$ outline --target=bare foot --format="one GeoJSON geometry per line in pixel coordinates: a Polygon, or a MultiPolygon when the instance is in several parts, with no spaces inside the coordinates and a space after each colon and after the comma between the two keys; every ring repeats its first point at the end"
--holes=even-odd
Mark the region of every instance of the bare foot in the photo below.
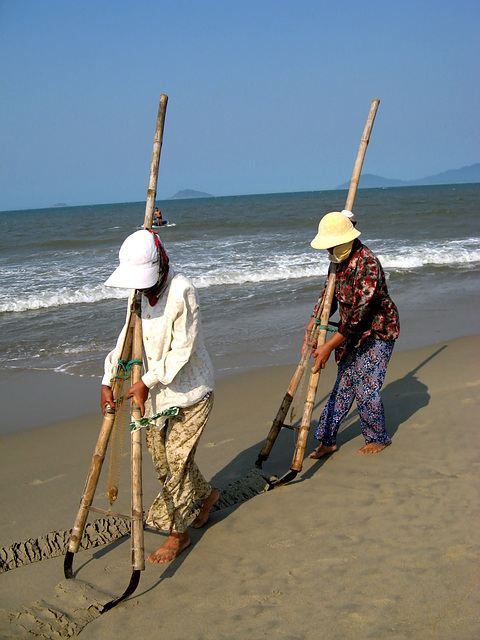
{"type": "Polygon", "coordinates": [[[318,459],[330,453],[334,453],[337,449],[337,445],[327,446],[322,443],[318,446],[316,450],[311,453],[308,457],[312,459],[318,459]]]}
{"type": "Polygon", "coordinates": [[[162,546],[148,557],[148,561],[153,564],[166,563],[170,562],[174,559],[192,543],[187,532],[183,533],[172,531],[167,539],[162,546]]]}
{"type": "Polygon", "coordinates": [[[206,524],[209,518],[209,514],[211,509],[214,505],[220,498],[220,492],[216,489],[214,487],[208,497],[202,500],[201,505],[200,511],[195,519],[192,524],[192,528],[200,528],[206,524]]]}
{"type": "Polygon", "coordinates": [[[360,449],[358,451],[359,454],[368,454],[377,453],[381,451],[386,448],[389,444],[383,445],[374,443],[370,443],[365,445],[360,449]]]}

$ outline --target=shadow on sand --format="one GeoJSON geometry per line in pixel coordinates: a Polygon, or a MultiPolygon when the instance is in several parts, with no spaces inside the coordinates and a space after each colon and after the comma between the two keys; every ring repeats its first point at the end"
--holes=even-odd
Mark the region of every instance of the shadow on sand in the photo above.
{"type": "MultiPolygon", "coordinates": [[[[429,404],[430,398],[427,386],[417,378],[417,374],[419,370],[436,357],[447,347],[443,345],[403,377],[389,383],[382,391],[382,396],[385,409],[387,428],[390,437],[394,437],[399,427],[413,416],[418,411],[429,404]]],[[[295,433],[287,429],[282,429],[276,441],[268,460],[263,463],[263,469],[272,475],[278,474],[279,470],[283,473],[289,469],[294,453],[296,437],[295,433]]],[[[240,471],[244,473],[251,469],[263,444],[263,440],[243,451],[213,477],[211,482],[214,486],[221,485],[222,479],[240,471]]],[[[349,415],[339,433],[338,440],[340,446],[361,435],[360,421],[358,416],[358,412],[355,408],[349,415]]],[[[301,480],[306,480],[319,470],[329,456],[325,456],[301,476],[301,480]]],[[[318,442],[314,438],[315,427],[312,421],[307,444],[306,455],[317,446],[318,442]]],[[[314,413],[319,411],[328,398],[328,393],[316,402],[314,409],[314,413]]],[[[294,426],[300,426],[299,419],[294,426]]]]}

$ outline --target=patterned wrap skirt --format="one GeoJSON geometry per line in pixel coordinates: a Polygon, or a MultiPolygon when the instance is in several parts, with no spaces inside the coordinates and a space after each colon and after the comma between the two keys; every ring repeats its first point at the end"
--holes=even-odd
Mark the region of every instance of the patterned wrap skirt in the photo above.
{"type": "Polygon", "coordinates": [[[213,393],[209,393],[204,399],[192,406],[181,410],[177,416],[169,417],[163,429],[158,429],[153,423],[146,428],[146,441],[160,482],[161,488],[149,511],[146,523],[161,531],[184,533],[198,512],[196,500],[202,500],[210,495],[212,488],[206,481],[195,463],[194,458],[198,443],[213,406],[213,393]]]}

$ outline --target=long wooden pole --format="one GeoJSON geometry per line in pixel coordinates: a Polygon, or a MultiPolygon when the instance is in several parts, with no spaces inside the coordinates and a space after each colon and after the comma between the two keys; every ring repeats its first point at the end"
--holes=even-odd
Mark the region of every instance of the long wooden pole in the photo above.
{"type": "MultiPolygon", "coordinates": [[[[123,595],[107,604],[103,610],[110,609],[133,592],[138,584],[140,571],[145,569],[144,555],[143,510],[141,430],[137,430],[132,433],[131,444],[131,474],[132,480],[131,513],[132,527],[131,548],[133,573],[129,585],[123,595]]],[[[66,578],[72,578],[73,554],[78,551],[84,531],[89,510],[92,504],[115,419],[115,410],[111,409],[106,411],[90,467],[76,520],[67,547],[64,568],[66,578]]],[[[155,132],[144,220],[144,229],[151,229],[158,177],[158,172],[168,96],[161,94],[160,99],[155,132]]],[[[121,349],[120,360],[127,361],[133,360],[141,361],[143,352],[141,315],[139,296],[135,290],[130,293],[127,317],[127,328],[121,349]]],[[[112,382],[113,399],[117,401],[122,391],[123,379],[115,378],[112,382]]],[[[132,385],[141,379],[141,364],[132,364],[132,385]]],[[[132,402],[132,414],[135,419],[141,418],[139,408],[132,402]]]]}
{"type": "MultiPolygon", "coordinates": [[[[298,439],[290,469],[295,472],[301,471],[304,457],[318,383],[321,370],[316,373],[312,373],[310,377],[306,400],[298,439]]],[[[373,99],[371,105],[354,168],[346,201],[345,210],[352,211],[365,155],[379,103],[379,99],[373,99]]],[[[327,282],[327,287],[324,294],[325,302],[321,318],[321,325],[327,327],[329,319],[332,301],[334,296],[337,265],[332,263],[327,282]]],[[[326,341],[327,329],[319,331],[318,345],[323,345],[326,341]]]]}
{"type": "Polygon", "coordinates": [[[351,211],[353,210],[353,206],[359,182],[365,156],[378,107],[380,103],[380,99],[373,99],[371,105],[364,131],[362,137],[354,168],[346,201],[345,209],[351,211]]]}
{"type": "MultiPolygon", "coordinates": [[[[305,404],[301,424],[297,441],[292,462],[290,469],[296,472],[301,472],[311,420],[321,369],[319,371],[310,375],[305,404]]],[[[327,285],[324,295],[325,302],[320,320],[322,327],[327,327],[330,315],[331,306],[334,295],[337,264],[332,264],[331,270],[328,278],[327,285]]],[[[327,329],[320,329],[317,341],[317,345],[323,345],[326,341],[327,329]]]]}
{"type": "MultiPolygon", "coordinates": [[[[67,546],[67,553],[73,554],[78,551],[84,531],[89,509],[92,504],[106,453],[115,418],[115,409],[108,409],[105,414],[90,466],[76,519],[67,546]]],[[[135,299],[132,293],[129,299],[129,314],[128,323],[120,355],[121,360],[130,360],[134,326],[132,310],[135,299]]],[[[114,400],[118,401],[123,385],[123,379],[115,378],[111,383],[114,400]]],[[[70,569],[65,572],[71,574],[71,557],[69,556],[70,569]]],[[[72,576],[66,574],[67,578],[72,576]]]]}
{"type": "MultiPolygon", "coordinates": [[[[142,466],[142,433],[140,429],[135,429],[131,435],[131,512],[132,520],[131,543],[131,550],[132,570],[145,570],[144,551],[143,511],[142,466]]],[[[132,355],[132,361],[136,364],[132,364],[131,377],[132,385],[137,383],[141,378],[142,368],[141,364],[143,353],[140,294],[138,294],[135,307],[135,321],[133,334],[132,355]]],[[[131,399],[133,420],[138,420],[142,418],[139,406],[131,399]]]]}
{"type": "MultiPolygon", "coordinates": [[[[131,536],[131,552],[132,574],[130,582],[124,593],[118,598],[107,604],[104,610],[109,610],[134,592],[138,584],[141,571],[145,570],[144,551],[143,508],[142,468],[142,433],[140,429],[135,429],[131,435],[131,519],[132,523],[131,536]]],[[[153,212],[157,186],[160,156],[163,138],[163,131],[168,97],[162,93],[160,99],[155,132],[144,220],[144,229],[151,229],[153,220],[153,212]]],[[[133,324],[131,384],[136,384],[141,378],[142,368],[143,344],[141,309],[141,294],[133,292],[136,301],[132,310],[133,324]]],[[[132,398],[131,405],[131,412],[134,420],[139,420],[141,416],[140,409],[132,398]]]]}
{"type": "MultiPolygon", "coordinates": [[[[132,567],[134,571],[141,571],[145,569],[144,552],[143,510],[142,468],[142,439],[141,430],[137,429],[131,433],[131,485],[132,489],[131,502],[132,527],[131,544],[132,567]]],[[[168,96],[162,94],[160,98],[155,131],[144,221],[144,229],[151,229],[153,220],[153,213],[158,181],[158,174],[168,96]]],[[[142,371],[142,365],[137,363],[142,362],[143,352],[143,342],[141,312],[141,295],[138,293],[135,304],[132,349],[132,361],[136,364],[132,365],[131,384],[135,384],[141,379],[142,371]]],[[[140,409],[132,398],[131,407],[131,414],[136,421],[142,419],[140,409]]]]}
{"type": "MultiPolygon", "coordinates": [[[[268,435],[258,455],[256,466],[261,469],[263,462],[267,460],[282,427],[294,428],[284,424],[285,419],[287,415],[299,385],[304,375],[313,350],[312,345],[318,338],[318,330],[316,325],[312,330],[309,342],[304,351],[299,364],[292,378],[288,388],[273,422],[268,435]]],[[[323,310],[324,302],[323,298],[321,305],[317,313],[317,318],[320,318],[323,310]]]]}
{"type": "MultiPolygon", "coordinates": [[[[131,433],[131,485],[132,489],[131,502],[132,527],[131,544],[132,567],[134,571],[141,571],[145,569],[144,552],[143,511],[142,466],[142,439],[141,430],[137,429],[131,433]]],[[[144,219],[144,229],[151,229],[153,220],[153,213],[157,187],[159,166],[168,97],[163,93],[160,98],[155,131],[144,219]]],[[[131,385],[135,384],[141,379],[142,371],[142,364],[136,364],[142,361],[143,353],[143,342],[141,312],[141,295],[137,294],[134,311],[132,351],[132,360],[131,385]]],[[[142,419],[140,409],[132,398],[131,405],[131,414],[136,421],[142,419]]]]}
{"type": "MultiPolygon", "coordinates": [[[[291,481],[302,468],[305,451],[320,373],[310,375],[309,382],[302,420],[290,471],[278,480],[277,484],[281,484],[291,481]]],[[[282,427],[287,426],[283,423],[298,387],[305,368],[305,353],[304,353],[278,411],[268,435],[257,458],[256,466],[261,467],[263,463],[268,457],[282,427]]],[[[345,209],[351,211],[353,206],[365,155],[376,114],[380,101],[374,98],[371,105],[354,168],[346,201],[345,209]]],[[[320,319],[320,326],[327,327],[334,293],[337,265],[332,263],[322,304],[317,313],[317,319],[320,319]]],[[[325,344],[327,330],[319,329],[314,335],[318,345],[325,344]]],[[[313,350],[308,348],[308,357],[313,350]]]]}

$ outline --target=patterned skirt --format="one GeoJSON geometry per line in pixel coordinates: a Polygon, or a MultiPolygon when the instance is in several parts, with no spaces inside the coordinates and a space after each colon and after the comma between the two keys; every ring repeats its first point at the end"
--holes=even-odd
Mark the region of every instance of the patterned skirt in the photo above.
{"type": "Polygon", "coordinates": [[[198,511],[196,501],[205,499],[211,492],[212,488],[206,481],[195,463],[194,458],[200,437],[206,424],[213,405],[213,394],[209,393],[204,399],[192,406],[181,410],[177,416],[168,418],[165,428],[159,430],[155,425],[149,425],[146,430],[146,442],[160,481],[160,491],[149,511],[147,523],[162,531],[184,533],[198,511]]]}

